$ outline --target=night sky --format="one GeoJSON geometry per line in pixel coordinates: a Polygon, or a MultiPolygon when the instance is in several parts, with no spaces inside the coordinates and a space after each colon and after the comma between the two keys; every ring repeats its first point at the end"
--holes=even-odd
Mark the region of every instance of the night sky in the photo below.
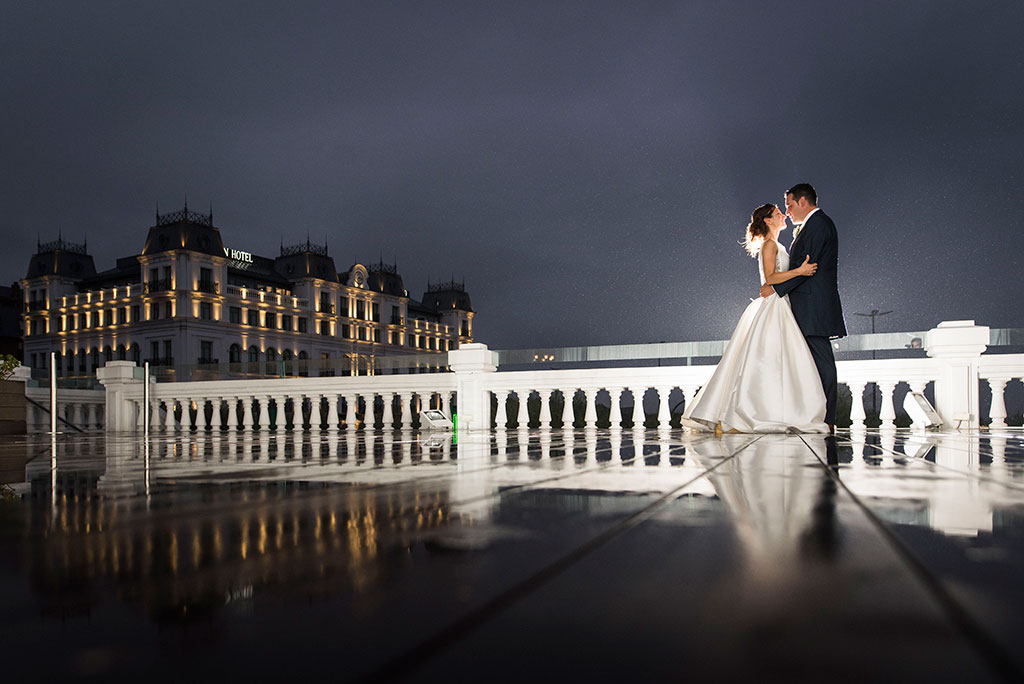
{"type": "Polygon", "coordinates": [[[141,250],[155,210],[212,209],[227,246],[273,257],[282,242],[326,241],[338,267],[395,259],[411,295],[419,298],[428,280],[464,279],[477,311],[476,337],[494,348],[725,339],[757,287],[756,265],[737,244],[753,207],[782,200],[783,191],[796,182],[811,181],[841,234],[840,286],[850,332],[868,332],[870,323],[852,312],[895,309],[879,322],[879,331],[925,329],[942,320],[971,318],[994,327],[1024,327],[1024,177],[1024,2],[588,2],[540,2],[5,2],[0,9],[0,115],[1,283],[22,279],[37,239],[87,239],[99,270],[141,250]]]}

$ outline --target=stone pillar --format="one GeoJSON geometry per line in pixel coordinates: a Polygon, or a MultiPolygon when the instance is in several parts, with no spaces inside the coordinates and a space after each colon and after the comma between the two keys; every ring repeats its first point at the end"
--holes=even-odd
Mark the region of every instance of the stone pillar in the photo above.
{"type": "Polygon", "coordinates": [[[104,387],[106,394],[105,400],[104,423],[107,431],[127,431],[136,427],[135,410],[132,404],[135,399],[129,399],[128,395],[141,393],[143,380],[134,378],[135,364],[127,361],[112,361],[95,371],[99,381],[104,387]]]}
{"type": "Polygon", "coordinates": [[[958,425],[971,428],[979,428],[979,367],[980,357],[987,347],[989,339],[989,326],[976,326],[973,320],[943,322],[926,333],[925,347],[929,356],[937,360],[939,368],[935,384],[936,410],[942,419],[944,430],[956,429],[958,425]]]}
{"type": "Polygon", "coordinates": [[[287,396],[279,395],[274,397],[276,411],[275,426],[275,432],[282,433],[286,430],[287,418],[285,408],[286,410],[287,396]]]}
{"type": "Polygon", "coordinates": [[[991,377],[986,379],[990,387],[992,395],[990,413],[990,428],[1005,428],[1006,424],[1005,419],[1007,415],[1005,406],[1004,395],[1005,387],[1010,378],[1006,377],[991,377]]]}
{"type": "Polygon", "coordinates": [[[447,353],[449,365],[455,375],[458,406],[458,430],[464,432],[474,430],[490,430],[490,394],[485,386],[489,374],[497,370],[497,353],[489,350],[483,343],[469,343],[447,353]]]}

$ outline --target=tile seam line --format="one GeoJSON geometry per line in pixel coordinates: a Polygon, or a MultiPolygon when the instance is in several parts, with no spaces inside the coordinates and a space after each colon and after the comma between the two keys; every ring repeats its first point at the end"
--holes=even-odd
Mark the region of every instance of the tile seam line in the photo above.
{"type": "Polygon", "coordinates": [[[710,467],[706,468],[685,482],[662,495],[645,507],[631,514],[572,550],[486,602],[474,610],[369,674],[354,680],[358,682],[379,682],[392,681],[408,675],[446,649],[530,594],[572,567],[578,562],[622,533],[637,526],[649,518],[659,508],[690,486],[735,457],[763,437],[759,435],[710,467]]]}
{"type": "Polygon", "coordinates": [[[831,479],[848,495],[911,573],[937,603],[946,617],[980,656],[996,676],[1007,682],[1024,682],[1024,672],[965,607],[952,597],[942,581],[923,563],[919,557],[892,532],[843,481],[829,465],[822,461],[818,454],[801,435],[802,441],[831,479]]]}

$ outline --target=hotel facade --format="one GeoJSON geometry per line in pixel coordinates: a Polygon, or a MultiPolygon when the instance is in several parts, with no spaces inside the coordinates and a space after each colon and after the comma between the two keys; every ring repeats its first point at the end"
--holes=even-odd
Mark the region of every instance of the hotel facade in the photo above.
{"type": "Polygon", "coordinates": [[[444,353],[473,340],[473,308],[463,285],[455,282],[429,285],[420,300],[411,298],[394,264],[353,264],[346,272],[338,272],[326,246],[303,244],[282,248],[276,258],[262,257],[223,241],[212,215],[185,210],[157,216],[140,254],[116,259],[116,267],[98,273],[85,245],[59,240],[39,245],[20,284],[24,299],[24,363],[35,369],[48,369],[50,352],[56,352],[56,370],[61,377],[94,376],[95,369],[112,360],[145,361],[162,369],[188,369],[187,378],[196,370],[223,375],[286,373],[316,371],[348,375],[371,373],[398,366],[396,357],[437,355],[437,364],[416,362],[422,370],[446,365],[444,353]]]}

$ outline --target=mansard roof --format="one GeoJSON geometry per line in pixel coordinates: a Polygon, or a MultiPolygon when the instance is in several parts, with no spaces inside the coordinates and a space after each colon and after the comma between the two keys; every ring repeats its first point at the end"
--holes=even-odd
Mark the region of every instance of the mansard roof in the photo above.
{"type": "Polygon", "coordinates": [[[150,228],[142,255],[145,256],[173,250],[186,250],[224,258],[224,247],[220,232],[213,224],[213,213],[203,214],[189,211],[186,203],[183,211],[156,215],[156,224],[150,228]]]}
{"type": "Polygon", "coordinates": [[[76,280],[90,277],[97,274],[92,256],[88,254],[86,244],[77,244],[66,241],[60,236],[56,241],[37,244],[37,253],[31,257],[26,278],[30,279],[54,275],[76,280]]]}
{"type": "Polygon", "coordinates": [[[463,283],[453,281],[449,282],[432,284],[428,283],[428,287],[422,298],[423,305],[433,308],[438,311],[449,310],[460,310],[468,312],[473,312],[471,301],[463,283]]]}

